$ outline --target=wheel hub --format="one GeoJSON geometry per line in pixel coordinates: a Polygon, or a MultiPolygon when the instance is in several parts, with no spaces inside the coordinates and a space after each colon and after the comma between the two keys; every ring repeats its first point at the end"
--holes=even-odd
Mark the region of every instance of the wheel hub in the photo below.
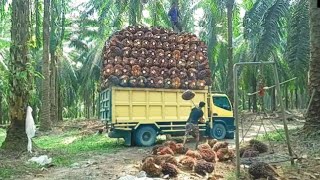
{"type": "Polygon", "coordinates": [[[142,137],[144,141],[148,141],[151,137],[151,133],[149,132],[145,132],[142,137]]]}

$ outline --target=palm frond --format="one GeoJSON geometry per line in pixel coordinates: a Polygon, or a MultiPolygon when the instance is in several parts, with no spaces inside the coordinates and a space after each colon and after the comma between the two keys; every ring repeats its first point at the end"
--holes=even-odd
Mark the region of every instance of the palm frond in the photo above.
{"type": "Polygon", "coordinates": [[[269,58],[270,54],[270,52],[274,51],[275,49],[279,44],[280,43],[281,29],[280,27],[282,26],[281,22],[282,19],[286,14],[288,10],[288,5],[289,7],[288,1],[284,0],[277,0],[274,5],[271,6],[265,14],[263,18],[263,22],[262,25],[263,29],[261,37],[258,42],[256,50],[256,57],[258,61],[265,61],[269,58]]]}
{"type": "Polygon", "coordinates": [[[268,10],[273,4],[274,0],[267,0],[269,1],[263,0],[257,0],[253,5],[253,7],[248,11],[245,14],[243,22],[244,31],[244,35],[245,39],[251,39],[256,37],[260,35],[261,33],[261,27],[263,18],[265,14],[268,10]]]}
{"type": "Polygon", "coordinates": [[[289,65],[290,69],[294,76],[298,77],[298,81],[301,86],[305,86],[307,83],[307,71],[309,66],[310,50],[310,37],[309,30],[310,32],[309,21],[309,17],[308,10],[309,12],[308,1],[300,0],[292,7],[292,11],[288,28],[288,33],[286,54],[286,58],[289,65]]]}
{"type": "Polygon", "coordinates": [[[70,42],[70,46],[73,47],[78,48],[76,49],[81,49],[85,51],[88,50],[88,46],[83,40],[77,39],[72,39],[70,42]]]}

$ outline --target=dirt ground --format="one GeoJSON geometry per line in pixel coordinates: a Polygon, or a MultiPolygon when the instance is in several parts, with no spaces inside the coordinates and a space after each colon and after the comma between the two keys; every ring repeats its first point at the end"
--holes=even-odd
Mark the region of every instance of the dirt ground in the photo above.
{"type": "MultiPolygon", "coordinates": [[[[146,156],[150,155],[151,148],[134,147],[130,147],[119,151],[113,154],[103,155],[105,156],[96,155],[84,161],[79,162],[74,164],[69,167],[65,168],[54,168],[44,169],[43,172],[36,174],[31,174],[20,178],[28,180],[26,179],[42,180],[47,179],[58,180],[62,179],[75,180],[83,180],[94,179],[99,180],[106,179],[113,180],[118,179],[123,176],[130,175],[137,175],[140,171],[139,169],[141,160],[146,156]]],[[[234,168],[234,162],[227,162],[225,163],[216,163],[216,169],[215,174],[221,177],[228,175],[230,175],[225,172],[232,172],[234,168]]],[[[191,172],[185,173],[179,173],[178,177],[173,179],[182,180],[196,180],[205,179],[203,177],[191,172]]],[[[194,149],[194,143],[192,142],[187,144],[187,146],[194,149]]]]}
{"type": "MultiPolygon", "coordinates": [[[[39,180],[50,179],[54,180],[63,179],[73,180],[104,179],[108,179],[112,180],[127,175],[136,175],[139,171],[140,161],[145,157],[150,154],[151,147],[129,147],[120,150],[112,154],[102,155],[94,155],[88,159],[73,164],[69,167],[59,168],[43,168],[41,172],[35,174],[30,173],[18,179],[32,179],[39,180]]],[[[316,139],[314,141],[310,140],[306,141],[301,140],[298,136],[290,135],[291,140],[294,152],[299,155],[300,159],[297,160],[295,166],[291,167],[288,162],[276,163],[275,166],[284,177],[283,179],[320,179],[320,176],[317,171],[320,167],[320,156],[313,153],[320,148],[319,144],[316,139]]],[[[264,115],[258,116],[249,113],[242,116],[242,124],[240,132],[247,135],[245,136],[241,135],[241,139],[245,141],[255,137],[258,134],[263,134],[271,131],[275,131],[275,127],[279,130],[283,128],[282,122],[278,116],[276,115],[268,117],[264,115]],[[263,116],[266,118],[261,121],[263,116]]],[[[226,163],[216,163],[214,174],[216,175],[216,179],[236,179],[232,176],[235,166],[234,162],[228,162],[226,163]]],[[[174,179],[188,180],[207,179],[207,177],[201,177],[193,173],[179,173],[179,176],[174,179]]],[[[273,146],[276,154],[286,154],[287,152],[284,142],[279,143],[274,143],[273,146]]],[[[289,129],[302,127],[303,123],[294,119],[294,120],[289,121],[289,129]]],[[[194,147],[194,142],[190,142],[186,145],[193,149],[194,147]]],[[[227,140],[232,148],[234,146],[234,140],[227,140]]]]}

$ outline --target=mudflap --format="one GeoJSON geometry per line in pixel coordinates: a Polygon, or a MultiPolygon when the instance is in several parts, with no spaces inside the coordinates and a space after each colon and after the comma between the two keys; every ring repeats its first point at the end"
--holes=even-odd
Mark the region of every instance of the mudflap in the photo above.
{"type": "Polygon", "coordinates": [[[227,131],[226,138],[229,139],[234,139],[235,135],[235,129],[236,129],[234,125],[231,125],[227,126],[227,131]]]}
{"type": "Polygon", "coordinates": [[[234,131],[228,131],[226,135],[226,139],[234,139],[234,134],[235,136],[234,131]]]}
{"type": "Polygon", "coordinates": [[[123,138],[125,142],[124,144],[127,146],[131,146],[132,144],[132,131],[126,130],[122,130],[114,129],[108,133],[108,136],[111,138],[123,138]]]}

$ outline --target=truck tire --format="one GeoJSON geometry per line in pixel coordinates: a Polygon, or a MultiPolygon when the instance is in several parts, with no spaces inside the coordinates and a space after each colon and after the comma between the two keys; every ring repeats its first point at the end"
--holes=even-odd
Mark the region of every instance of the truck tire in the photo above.
{"type": "Polygon", "coordinates": [[[223,124],[219,123],[215,124],[214,124],[213,128],[211,130],[211,136],[216,139],[220,140],[225,138],[227,132],[225,126],[223,124]]]}
{"type": "Polygon", "coordinates": [[[153,127],[149,126],[141,126],[136,130],[134,134],[135,142],[138,146],[151,146],[155,143],[157,134],[156,130],[153,127]]]}

